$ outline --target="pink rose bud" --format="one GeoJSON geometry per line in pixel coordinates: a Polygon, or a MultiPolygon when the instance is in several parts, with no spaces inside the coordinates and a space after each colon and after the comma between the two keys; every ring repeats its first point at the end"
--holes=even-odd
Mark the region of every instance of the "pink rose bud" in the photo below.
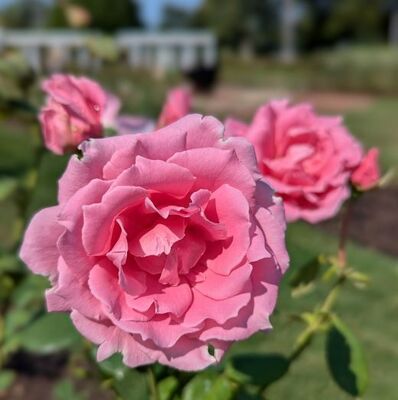
{"type": "Polygon", "coordinates": [[[376,148],[371,148],[368,152],[362,159],[360,164],[354,171],[351,177],[351,181],[358,189],[363,190],[368,190],[374,187],[378,182],[380,178],[380,172],[378,160],[379,158],[379,150],[376,148]]]}
{"type": "Polygon", "coordinates": [[[47,103],[41,110],[39,118],[41,123],[45,144],[47,148],[57,154],[62,154],[66,151],[76,149],[81,142],[92,137],[101,137],[103,129],[102,122],[102,117],[104,113],[107,101],[107,94],[97,83],[89,79],[82,77],[80,78],[70,75],[55,74],[43,83],[42,88],[48,94],[47,103]]]}
{"type": "Polygon", "coordinates": [[[315,223],[333,217],[338,211],[343,203],[350,195],[349,181],[352,169],[358,165],[362,156],[362,150],[360,145],[351,135],[342,123],[341,118],[337,117],[325,117],[316,115],[310,104],[289,105],[288,101],[273,101],[259,109],[250,125],[231,119],[226,121],[226,136],[244,136],[254,145],[257,157],[259,169],[273,189],[283,198],[287,220],[291,222],[300,219],[315,223]]]}
{"type": "Polygon", "coordinates": [[[191,95],[188,89],[182,88],[175,88],[169,92],[168,96],[161,112],[158,122],[158,128],[160,128],[170,124],[185,116],[190,113],[191,107],[191,95]]]}
{"type": "Polygon", "coordinates": [[[189,115],[155,132],[90,140],[82,144],[83,158],[73,156],[59,184],[59,204],[41,211],[34,216],[25,234],[20,256],[34,273],[50,277],[52,287],[46,292],[47,307],[49,311],[70,313],[74,325],[85,337],[98,345],[97,360],[102,361],[117,352],[122,353],[125,365],[133,367],[157,362],[183,370],[199,370],[218,362],[233,342],[247,338],[256,332],[269,330],[271,326],[269,319],[276,303],[279,283],[288,266],[288,256],[285,245],[285,219],[281,200],[262,179],[257,170],[253,147],[244,139],[223,137],[224,127],[216,118],[189,115]]]}

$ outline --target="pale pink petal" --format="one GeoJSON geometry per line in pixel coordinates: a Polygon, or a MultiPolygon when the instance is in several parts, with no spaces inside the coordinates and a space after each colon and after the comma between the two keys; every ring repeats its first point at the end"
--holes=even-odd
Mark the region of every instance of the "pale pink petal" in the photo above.
{"type": "Polygon", "coordinates": [[[57,247],[57,243],[58,239],[65,229],[57,220],[60,208],[56,206],[41,210],[32,219],[25,233],[23,243],[20,252],[20,257],[34,273],[52,277],[56,276],[57,272],[57,266],[59,255],[59,251],[57,247]]]}

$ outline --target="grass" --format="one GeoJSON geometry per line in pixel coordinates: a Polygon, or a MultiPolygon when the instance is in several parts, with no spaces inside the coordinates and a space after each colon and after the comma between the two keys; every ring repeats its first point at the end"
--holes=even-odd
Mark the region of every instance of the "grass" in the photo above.
{"type": "Polygon", "coordinates": [[[239,84],[252,87],[265,86],[273,88],[284,88],[294,90],[333,90],[362,92],[378,94],[398,94],[398,84],[396,78],[396,72],[398,64],[398,50],[392,47],[384,46],[354,46],[321,52],[301,57],[291,65],[284,65],[274,58],[261,58],[245,60],[230,54],[221,54],[222,76],[223,81],[235,85],[239,84]]]}
{"type": "MultiPolygon", "coordinates": [[[[381,97],[376,100],[374,104],[370,105],[368,109],[349,112],[346,116],[346,122],[352,133],[360,139],[366,147],[376,146],[380,148],[381,152],[381,161],[384,169],[390,168],[394,168],[398,170],[398,111],[398,99],[390,97],[381,97]]],[[[396,175],[396,182],[398,178],[396,175]]]]}

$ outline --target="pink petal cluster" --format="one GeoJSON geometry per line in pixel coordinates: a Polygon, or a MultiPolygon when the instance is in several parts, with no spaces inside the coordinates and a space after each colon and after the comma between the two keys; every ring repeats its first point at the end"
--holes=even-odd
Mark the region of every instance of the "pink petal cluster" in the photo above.
{"type": "Polygon", "coordinates": [[[199,370],[219,361],[232,342],[244,339],[256,332],[270,329],[269,317],[275,306],[279,282],[288,265],[288,257],[284,243],[285,221],[280,198],[276,197],[258,172],[252,145],[240,138],[223,138],[223,124],[211,117],[190,115],[155,132],[90,140],[82,145],[83,159],[73,156],[59,184],[59,204],[41,211],[35,215],[26,232],[21,251],[21,257],[33,272],[50,277],[52,286],[46,293],[48,311],[69,311],[76,327],[85,337],[99,345],[97,356],[100,361],[120,351],[125,363],[131,367],[157,362],[184,370],[199,370]]]}
{"type": "Polygon", "coordinates": [[[380,171],[378,159],[379,159],[379,150],[376,148],[371,148],[368,152],[362,159],[360,164],[357,169],[353,173],[351,179],[352,183],[359,189],[364,191],[371,189],[376,186],[380,178],[380,171]]]}
{"type": "Polygon", "coordinates": [[[39,118],[41,123],[45,144],[47,148],[57,154],[62,154],[69,150],[73,150],[83,141],[91,137],[102,137],[102,117],[105,111],[107,102],[107,94],[96,82],[84,77],[77,77],[70,75],[55,74],[43,83],[42,88],[48,95],[46,105],[42,108],[39,118]]]}
{"type": "Polygon", "coordinates": [[[287,221],[293,221],[301,219],[314,223],[333,217],[338,211],[343,203],[350,195],[350,179],[353,169],[358,166],[362,157],[362,148],[342,124],[341,118],[317,116],[309,104],[289,105],[288,101],[272,101],[272,102],[259,108],[250,125],[229,118],[226,123],[226,135],[246,137],[254,145],[258,161],[259,169],[273,189],[283,198],[287,221]]]}

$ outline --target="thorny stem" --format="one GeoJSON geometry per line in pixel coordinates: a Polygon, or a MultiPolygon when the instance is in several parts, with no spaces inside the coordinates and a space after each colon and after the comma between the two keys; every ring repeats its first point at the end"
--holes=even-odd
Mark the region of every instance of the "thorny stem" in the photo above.
{"type": "Polygon", "coordinates": [[[299,338],[298,343],[293,350],[289,357],[289,362],[290,364],[298,358],[309,345],[320,327],[325,321],[325,319],[332,310],[342,286],[346,280],[345,271],[347,263],[346,245],[347,241],[349,224],[352,212],[354,201],[352,197],[349,200],[342,216],[339,239],[338,256],[339,265],[341,273],[338,279],[335,283],[326,297],[320,309],[320,312],[315,323],[307,327],[302,333],[299,338]]]}
{"type": "Polygon", "coordinates": [[[354,198],[350,198],[347,203],[346,208],[343,213],[340,228],[339,243],[338,255],[339,265],[342,270],[346,267],[347,258],[346,253],[346,243],[347,241],[349,224],[352,212],[354,202],[354,198]]]}

